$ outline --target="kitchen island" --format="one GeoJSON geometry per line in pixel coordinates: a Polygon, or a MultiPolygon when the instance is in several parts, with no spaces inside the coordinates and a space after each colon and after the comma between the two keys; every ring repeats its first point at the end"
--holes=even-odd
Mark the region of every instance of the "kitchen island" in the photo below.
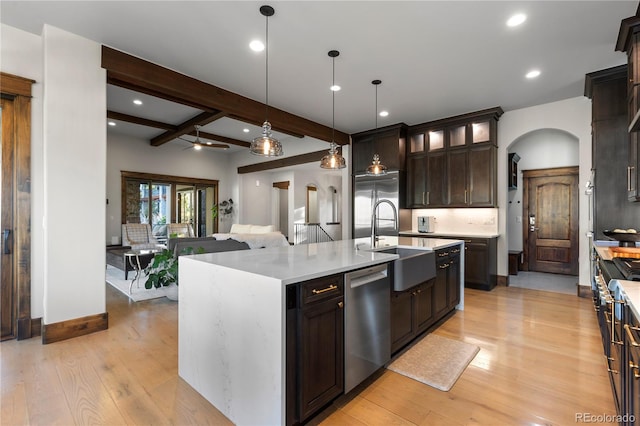
{"type": "MultiPolygon", "coordinates": [[[[311,280],[391,262],[399,256],[376,251],[392,247],[409,247],[432,250],[464,244],[458,240],[393,237],[382,237],[375,248],[370,247],[368,239],[346,240],[314,244],[187,256],[180,256],[179,281],[179,375],[235,424],[285,424],[287,353],[286,341],[287,319],[287,287],[311,280]]],[[[462,300],[457,309],[463,308],[462,300]]],[[[464,282],[460,279],[461,291],[464,282]]]]}

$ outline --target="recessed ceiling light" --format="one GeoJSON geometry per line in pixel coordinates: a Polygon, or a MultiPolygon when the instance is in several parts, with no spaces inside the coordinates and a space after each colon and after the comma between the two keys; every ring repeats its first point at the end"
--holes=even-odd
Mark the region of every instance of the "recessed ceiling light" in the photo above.
{"type": "Polygon", "coordinates": [[[206,144],[208,145],[212,145],[212,142],[211,141],[207,141],[206,144]]]}
{"type": "Polygon", "coordinates": [[[539,70],[531,70],[524,76],[528,79],[533,79],[538,77],[541,73],[539,70]]]}
{"type": "Polygon", "coordinates": [[[243,131],[245,133],[249,133],[250,131],[250,129],[246,128],[244,128],[243,131]]]}
{"type": "Polygon", "coordinates": [[[338,85],[332,85],[330,88],[331,91],[340,91],[341,89],[342,88],[338,85]]]}
{"type": "Polygon", "coordinates": [[[389,114],[389,112],[385,110],[382,111],[378,114],[382,117],[387,117],[389,114]]]}
{"type": "Polygon", "coordinates": [[[264,50],[265,48],[265,46],[263,42],[259,40],[252,40],[249,45],[250,49],[256,52],[259,52],[264,50]]]}
{"type": "Polygon", "coordinates": [[[525,22],[527,18],[525,14],[519,13],[511,16],[506,22],[507,26],[511,27],[515,27],[520,25],[525,22]]]}
{"type": "Polygon", "coordinates": [[[136,105],[141,105],[144,103],[140,100],[138,99],[134,99],[136,100],[133,100],[133,103],[136,105]]]}
{"type": "Polygon", "coordinates": [[[110,126],[116,126],[116,123],[112,121],[109,121],[108,124],[110,126]]]}

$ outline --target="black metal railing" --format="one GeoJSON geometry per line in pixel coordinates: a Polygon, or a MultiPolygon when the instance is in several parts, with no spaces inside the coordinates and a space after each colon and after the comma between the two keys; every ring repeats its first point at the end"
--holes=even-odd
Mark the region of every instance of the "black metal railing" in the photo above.
{"type": "Polygon", "coordinates": [[[294,223],[294,244],[304,244],[324,242],[335,241],[322,227],[319,223],[294,223]]]}

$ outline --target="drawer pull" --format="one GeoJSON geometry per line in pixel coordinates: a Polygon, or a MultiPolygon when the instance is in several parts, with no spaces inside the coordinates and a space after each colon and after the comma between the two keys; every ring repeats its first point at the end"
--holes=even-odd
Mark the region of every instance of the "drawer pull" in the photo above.
{"type": "Polygon", "coordinates": [[[330,286],[320,290],[314,289],[312,291],[313,294],[320,294],[337,289],[338,287],[335,285],[331,284],[330,286]]]}
{"type": "Polygon", "coordinates": [[[453,249],[452,252],[453,253],[455,254],[460,252],[460,249],[453,249]]]}
{"type": "Polygon", "coordinates": [[[618,371],[613,369],[611,369],[610,364],[611,361],[615,361],[615,359],[611,357],[609,357],[605,355],[605,357],[607,361],[607,371],[614,374],[618,374],[618,371]]]}
{"type": "Polygon", "coordinates": [[[626,333],[629,338],[630,342],[630,344],[634,347],[640,347],[640,345],[635,339],[631,331],[632,330],[636,331],[640,331],[640,328],[636,327],[632,327],[625,323],[624,328],[626,333]]]}
{"type": "Polygon", "coordinates": [[[445,263],[441,265],[438,265],[439,269],[445,269],[449,267],[449,264],[447,263],[445,263]]]}
{"type": "Polygon", "coordinates": [[[447,252],[441,252],[443,253],[438,253],[438,256],[441,257],[445,257],[449,255],[449,253],[447,252]]]}
{"type": "Polygon", "coordinates": [[[633,373],[634,379],[640,379],[640,373],[638,372],[639,366],[631,361],[629,361],[629,367],[635,371],[633,373]]]}

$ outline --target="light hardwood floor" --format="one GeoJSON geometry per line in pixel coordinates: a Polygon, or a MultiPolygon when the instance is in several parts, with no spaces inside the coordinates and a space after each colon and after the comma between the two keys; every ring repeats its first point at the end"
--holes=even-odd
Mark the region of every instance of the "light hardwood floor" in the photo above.
{"type": "MultiPolygon", "coordinates": [[[[491,292],[465,290],[466,310],[457,313],[434,332],[439,335],[476,344],[482,349],[449,392],[442,392],[387,370],[356,396],[340,400],[312,422],[328,425],[377,425],[400,424],[437,425],[567,425],[576,423],[576,413],[615,414],[597,323],[590,298],[516,288],[499,287],[491,292]]],[[[110,325],[107,331],[43,346],[38,338],[22,341],[7,341],[0,344],[1,380],[0,421],[1,425],[46,424],[70,425],[103,424],[231,424],[228,420],[177,376],[177,304],[163,299],[134,303],[107,285],[107,303],[110,325]]]]}

